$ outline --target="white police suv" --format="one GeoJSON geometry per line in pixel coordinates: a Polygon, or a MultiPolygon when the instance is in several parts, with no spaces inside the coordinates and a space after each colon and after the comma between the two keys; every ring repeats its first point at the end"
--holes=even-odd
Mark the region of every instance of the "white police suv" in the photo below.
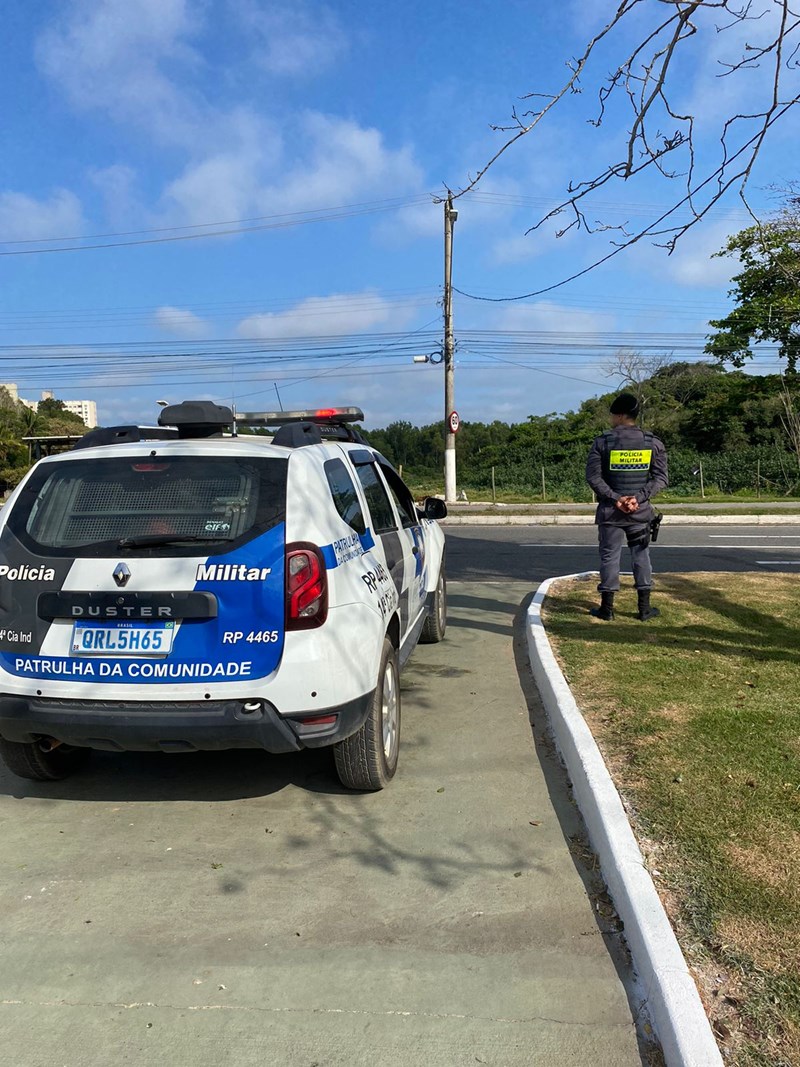
{"type": "Polygon", "coordinates": [[[0,756],[22,778],[59,779],[79,768],[92,749],[185,751],[257,747],[275,753],[332,745],[339,778],[348,788],[382,789],[397,771],[400,729],[399,669],[419,641],[440,641],[446,627],[445,537],[435,520],[447,513],[442,501],[430,498],[421,513],[397,472],[351,425],[364,417],[357,409],[239,415],[210,402],[186,402],[163,409],[157,428],[119,427],[88,432],[73,451],[38,462],[0,512],[0,756]]]}

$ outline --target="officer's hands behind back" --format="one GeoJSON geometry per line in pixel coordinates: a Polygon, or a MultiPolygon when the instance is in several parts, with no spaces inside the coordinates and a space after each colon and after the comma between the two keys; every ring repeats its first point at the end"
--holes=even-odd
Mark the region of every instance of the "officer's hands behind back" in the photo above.
{"type": "Polygon", "coordinates": [[[616,508],[622,511],[626,514],[631,514],[639,509],[639,504],[635,496],[622,496],[615,503],[616,508]]]}

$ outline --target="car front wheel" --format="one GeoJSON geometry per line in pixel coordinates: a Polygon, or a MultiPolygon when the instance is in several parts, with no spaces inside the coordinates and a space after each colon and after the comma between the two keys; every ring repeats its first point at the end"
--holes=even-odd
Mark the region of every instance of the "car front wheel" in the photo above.
{"type": "Polygon", "coordinates": [[[378,681],[367,718],[358,732],[333,746],[337,772],[341,782],[347,788],[368,791],[382,790],[394,776],[398,765],[400,732],[401,707],[398,656],[389,639],[384,641],[378,681]]]}
{"type": "Polygon", "coordinates": [[[420,636],[420,643],[438,643],[444,638],[447,622],[447,593],[446,578],[443,561],[434,595],[432,608],[425,620],[420,636]]]}

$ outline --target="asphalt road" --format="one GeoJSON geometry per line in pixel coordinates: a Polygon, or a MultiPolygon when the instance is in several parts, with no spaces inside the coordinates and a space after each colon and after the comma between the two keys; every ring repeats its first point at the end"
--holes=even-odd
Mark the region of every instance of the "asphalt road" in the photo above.
{"type": "MultiPolygon", "coordinates": [[[[181,755],[96,753],[85,774],[62,783],[35,784],[0,771],[0,1018],[4,1062],[11,1067],[263,1067],[463,1067],[477,1063],[505,1067],[635,1067],[642,1064],[627,987],[628,970],[617,935],[605,927],[608,905],[587,867],[579,820],[560,768],[547,744],[545,721],[529,675],[522,624],[532,582],[451,582],[449,628],[444,643],[419,647],[402,674],[403,718],[400,770],[388,790],[374,795],[348,795],[337,785],[328,751],[272,758],[257,752],[181,755]]],[[[478,543],[460,531],[450,538],[451,550],[504,560],[498,575],[536,557],[501,534],[493,542],[484,530],[478,543]]]]}
{"type": "MultiPolygon", "coordinates": [[[[561,526],[532,526],[455,526],[447,529],[448,574],[453,579],[487,581],[528,581],[534,588],[547,577],[598,569],[597,528],[591,525],[561,526]]],[[[668,518],[662,525],[658,542],[652,546],[652,560],[655,573],[705,571],[781,571],[794,573],[800,569],[800,525],[764,526],[670,525],[668,518]]],[[[622,569],[629,569],[629,554],[623,549],[622,569]]]]}

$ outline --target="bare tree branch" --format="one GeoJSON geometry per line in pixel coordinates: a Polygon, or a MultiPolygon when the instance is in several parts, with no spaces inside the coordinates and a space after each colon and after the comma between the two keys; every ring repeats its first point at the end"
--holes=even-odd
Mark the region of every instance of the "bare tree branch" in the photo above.
{"type": "MultiPolygon", "coordinates": [[[[491,127],[510,135],[488,162],[462,188],[450,194],[457,198],[474,189],[487,172],[512,145],[529,134],[568,96],[579,94],[601,58],[633,25],[632,14],[651,19],[634,44],[597,88],[598,110],[589,122],[597,128],[607,120],[611,100],[621,99],[631,111],[631,122],[616,160],[593,177],[569,183],[565,199],[526,230],[528,234],[566,211],[571,220],[555,232],[560,237],[574,228],[589,233],[616,229],[621,238],[610,255],[602,257],[590,269],[645,237],[654,237],[670,254],[687,231],[703,219],[728,192],[735,189],[749,212],[746,190],[771,127],[800,101],[800,14],[792,8],[793,0],[649,0],[621,0],[609,22],[591,39],[580,57],[568,63],[569,75],[562,86],[552,93],[533,92],[522,98],[544,100],[540,108],[520,115],[514,108],[511,125],[491,127]],[[672,102],[686,89],[679,62],[691,61],[690,41],[696,44],[711,37],[718,52],[719,78],[733,79],[758,70],[758,85],[748,87],[748,109],[719,120],[719,160],[708,162],[707,144],[700,153],[698,116],[672,102]],[[614,180],[627,181],[649,170],[657,170],[665,179],[681,179],[683,191],[671,208],[649,224],[635,231],[597,221],[589,222],[583,202],[614,180]],[[730,42],[730,54],[726,57],[720,43],[730,42]]],[[[708,138],[708,121],[702,129],[708,138]]]]}

